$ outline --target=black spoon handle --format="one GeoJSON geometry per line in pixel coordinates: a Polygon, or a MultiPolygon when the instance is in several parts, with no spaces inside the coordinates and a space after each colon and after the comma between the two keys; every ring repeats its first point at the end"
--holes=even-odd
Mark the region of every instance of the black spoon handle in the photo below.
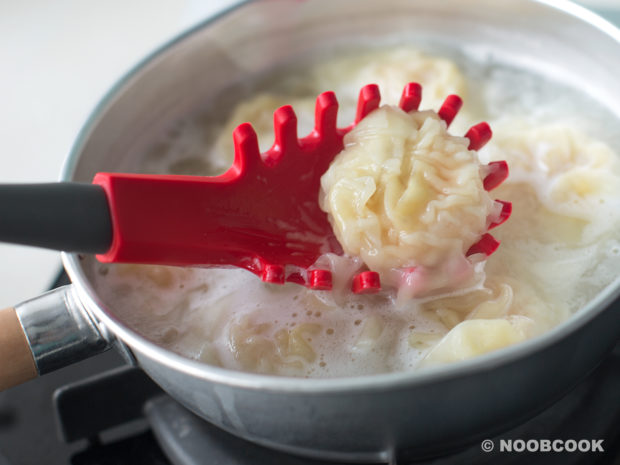
{"type": "Polygon", "coordinates": [[[12,184],[0,185],[0,241],[42,247],[71,252],[102,253],[108,250],[112,241],[112,224],[106,195],[104,190],[100,185],[63,182],[63,183],[31,184],[12,184]]]}

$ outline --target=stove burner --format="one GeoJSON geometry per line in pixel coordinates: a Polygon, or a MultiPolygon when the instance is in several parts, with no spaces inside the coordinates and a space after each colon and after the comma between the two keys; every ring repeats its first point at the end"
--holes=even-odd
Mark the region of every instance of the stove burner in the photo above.
{"type": "Polygon", "coordinates": [[[162,447],[174,465],[196,465],[203,464],[207,456],[210,464],[243,465],[249,464],[272,465],[325,465],[327,462],[303,458],[272,450],[250,443],[225,432],[194,415],[168,396],[161,396],[148,402],[145,407],[145,413],[162,447]]]}
{"type": "MultiPolygon", "coordinates": [[[[107,446],[97,439],[100,433],[117,425],[145,417],[157,441],[156,445],[147,432],[137,435],[132,446],[125,446],[122,442],[112,443],[112,448],[127,447],[145,451],[147,443],[156,453],[150,464],[198,465],[203,463],[234,465],[258,464],[265,465],[319,465],[327,462],[298,457],[265,448],[245,441],[219,429],[196,416],[161,391],[140,369],[124,367],[64,387],[56,392],[55,399],[59,428],[66,441],[89,438],[92,446],[72,459],[74,465],[122,463],[102,461],[107,446]],[[100,454],[95,461],[89,462],[82,460],[96,453],[100,454]],[[160,446],[169,461],[159,461],[160,446]]],[[[620,404],[617,399],[620,388],[620,344],[595,372],[560,401],[531,420],[492,439],[497,446],[500,440],[557,439],[604,439],[605,453],[519,453],[483,452],[478,443],[456,454],[416,463],[420,465],[454,465],[466,463],[489,464],[520,464],[526,461],[530,465],[548,463],[552,459],[564,464],[614,464],[614,457],[620,458],[620,404]]]]}
{"type": "Polygon", "coordinates": [[[170,465],[170,462],[158,446],[152,432],[146,431],[122,440],[108,444],[103,445],[94,443],[85,450],[74,455],[71,459],[70,465],[170,465]]]}
{"type": "Polygon", "coordinates": [[[87,439],[94,438],[100,433],[116,426],[125,424],[141,418],[143,407],[148,400],[164,393],[161,389],[139,369],[131,367],[121,367],[71,384],[57,389],[54,394],[54,402],[58,420],[57,424],[60,435],[65,442],[71,442],[83,438],[87,439]]]}

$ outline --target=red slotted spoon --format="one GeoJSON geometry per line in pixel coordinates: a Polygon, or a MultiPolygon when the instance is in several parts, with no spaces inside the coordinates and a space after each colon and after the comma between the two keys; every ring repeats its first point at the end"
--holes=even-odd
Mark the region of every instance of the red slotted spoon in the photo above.
{"type": "MultiPolygon", "coordinates": [[[[297,135],[297,119],[291,106],[280,107],[274,114],[275,143],[261,155],[253,127],[245,122],[233,132],[235,155],[233,165],[226,173],[216,177],[98,173],[90,185],[70,183],[0,186],[0,240],[72,251],[97,253],[99,261],[169,265],[230,266],[245,268],[270,283],[294,282],[315,289],[331,290],[332,282],[330,270],[311,268],[317,259],[325,253],[343,254],[325,212],[319,208],[320,179],[335,156],[343,150],[343,137],[364,117],[379,106],[380,95],[377,85],[368,85],[361,89],[354,123],[344,129],[336,127],[338,105],[334,92],[325,92],[316,99],[315,130],[300,140],[297,135]]],[[[380,288],[379,274],[364,270],[353,279],[352,290],[357,293],[377,292],[380,288]]],[[[488,164],[484,185],[487,190],[493,189],[507,177],[508,171],[505,161],[488,164]]],[[[491,131],[486,123],[479,123],[467,132],[471,150],[478,150],[491,138],[491,131]]],[[[417,110],[421,97],[421,86],[412,83],[405,87],[399,106],[406,111],[417,110]]],[[[453,95],[447,98],[438,113],[449,125],[462,105],[461,99],[453,95]]],[[[491,255],[500,244],[487,232],[467,252],[491,255]]],[[[510,216],[511,204],[503,202],[501,218],[489,227],[498,226],[510,216]]]]}

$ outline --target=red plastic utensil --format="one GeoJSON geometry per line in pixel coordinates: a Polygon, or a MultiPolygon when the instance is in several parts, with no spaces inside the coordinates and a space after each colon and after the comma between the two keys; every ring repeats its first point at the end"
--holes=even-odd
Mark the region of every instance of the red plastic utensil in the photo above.
{"type": "MultiPolygon", "coordinates": [[[[14,214],[16,221],[6,221],[8,225],[24,223],[13,204],[36,206],[39,217],[79,191],[80,219],[65,211],[61,222],[56,214],[51,215],[47,225],[66,225],[52,234],[33,232],[32,223],[22,228],[0,227],[0,240],[57,248],[61,250],[95,252],[99,261],[171,265],[222,267],[230,266],[245,268],[270,283],[294,282],[314,289],[331,290],[332,278],[330,270],[312,267],[324,253],[344,254],[326,215],[319,207],[320,179],[335,156],[343,150],[343,137],[363,118],[380,105],[380,95],[377,85],[368,85],[361,89],[354,123],[344,129],[336,127],[338,105],[334,92],[325,92],[316,99],[315,129],[301,140],[297,135],[297,119],[291,106],[280,107],[274,114],[275,142],[269,150],[261,154],[255,132],[249,123],[237,127],[233,134],[235,153],[233,165],[226,173],[216,177],[106,173],[97,173],[91,186],[68,183],[20,188],[8,187],[0,198],[1,215],[14,214]]],[[[354,293],[371,293],[380,290],[379,274],[366,269],[353,278],[352,289],[354,293]]],[[[508,174],[505,161],[488,164],[484,186],[488,191],[500,184],[508,174]]],[[[405,87],[399,106],[406,111],[417,110],[421,97],[421,86],[412,83],[405,87]]],[[[491,138],[491,130],[485,122],[469,129],[470,149],[478,150],[491,138]]],[[[447,98],[438,113],[449,125],[462,105],[461,99],[453,95],[447,98]]],[[[500,245],[488,232],[467,252],[490,254],[500,245]]],[[[491,227],[495,227],[507,219],[511,211],[510,203],[503,202],[502,216],[491,227]]]]}
{"type": "MultiPolygon", "coordinates": [[[[325,214],[318,206],[320,179],[334,157],[343,149],[343,135],[352,128],[338,129],[336,125],[338,105],[333,92],[325,92],[317,98],[314,131],[300,140],[297,136],[297,119],[290,105],[282,107],[274,113],[275,143],[267,152],[260,154],[256,135],[250,124],[241,124],[234,132],[235,159],[232,167],[223,175],[211,177],[98,173],[93,182],[104,187],[108,197],[113,221],[113,241],[110,249],[97,257],[104,262],[127,262],[184,265],[233,266],[244,268],[273,283],[296,282],[317,289],[331,289],[331,273],[327,270],[306,270],[323,254],[329,252],[343,254],[325,214]]],[[[373,101],[374,96],[362,91],[356,122],[377,106],[373,101]]]]}
{"type": "MultiPolygon", "coordinates": [[[[326,215],[318,206],[320,179],[335,156],[343,150],[343,136],[368,114],[379,106],[380,94],[376,84],[361,88],[355,122],[347,128],[336,128],[338,104],[333,92],[322,93],[316,100],[315,127],[311,134],[301,139],[297,138],[297,119],[291,106],[280,107],[274,114],[275,143],[267,152],[260,154],[256,135],[250,124],[242,124],[234,132],[235,159],[231,168],[224,175],[213,177],[169,176],[98,173],[93,182],[104,187],[108,197],[113,221],[113,242],[109,251],[97,257],[104,262],[131,262],[188,265],[235,266],[247,269],[270,283],[296,282],[317,289],[331,289],[331,272],[324,269],[308,270],[324,252],[343,254],[326,215]]],[[[355,277],[352,288],[355,293],[377,292],[380,287],[379,275],[372,271],[364,271],[355,277]]],[[[411,84],[405,87],[399,106],[406,111],[417,110],[421,97],[421,85],[411,84]]],[[[469,129],[470,149],[478,150],[491,138],[491,130],[485,122],[469,129]]],[[[459,96],[450,95],[437,113],[449,125],[463,104],[459,96]]],[[[484,181],[487,189],[495,188],[507,175],[506,162],[493,165],[484,181]]],[[[499,244],[490,234],[486,234],[467,252],[491,254],[499,244]]],[[[510,205],[504,202],[503,221],[510,215],[510,205]]]]}

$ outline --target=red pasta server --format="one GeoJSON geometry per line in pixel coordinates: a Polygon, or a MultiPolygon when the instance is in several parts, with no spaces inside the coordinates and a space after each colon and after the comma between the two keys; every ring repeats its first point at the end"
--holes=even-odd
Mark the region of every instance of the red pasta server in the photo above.
{"type": "MultiPolygon", "coordinates": [[[[233,133],[235,152],[233,165],[226,173],[215,177],[110,173],[97,173],[91,185],[72,183],[0,186],[0,240],[77,252],[97,253],[99,261],[187,266],[238,267],[251,271],[264,281],[274,283],[294,282],[314,289],[331,290],[331,271],[312,267],[317,259],[325,253],[343,254],[325,212],[319,208],[320,179],[336,155],[343,150],[343,137],[364,117],[379,106],[380,96],[377,85],[368,85],[361,89],[354,123],[344,129],[336,127],[338,105],[334,92],[325,92],[316,99],[315,129],[301,140],[297,135],[297,119],[291,106],[280,107],[274,114],[275,143],[265,153],[260,152],[256,135],[250,123],[241,124],[233,133]]],[[[354,278],[351,289],[357,293],[377,292],[380,288],[379,275],[372,271],[363,271],[354,278]]],[[[483,186],[489,191],[507,178],[508,170],[505,161],[489,163],[483,186]]],[[[480,123],[469,130],[465,137],[470,139],[469,149],[478,150],[491,138],[491,131],[486,123],[480,123]]],[[[405,86],[399,106],[406,111],[417,109],[421,98],[421,88],[417,83],[405,86]]],[[[438,113],[449,125],[461,106],[462,100],[454,95],[447,98],[438,113]]],[[[492,254],[499,244],[488,232],[467,253],[492,254]]],[[[504,201],[501,219],[493,227],[506,220],[511,212],[511,205],[504,201]]]]}

